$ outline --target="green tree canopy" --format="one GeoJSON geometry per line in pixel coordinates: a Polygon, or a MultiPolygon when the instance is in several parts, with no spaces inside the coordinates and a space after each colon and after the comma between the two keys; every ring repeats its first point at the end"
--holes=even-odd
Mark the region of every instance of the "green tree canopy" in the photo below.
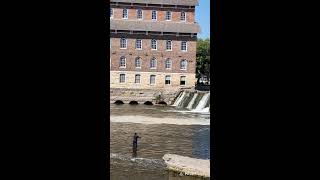
{"type": "Polygon", "coordinates": [[[207,39],[198,39],[197,44],[196,61],[197,61],[196,66],[196,77],[199,79],[202,75],[206,75],[208,78],[209,80],[210,76],[210,40],[209,38],[207,39]]]}

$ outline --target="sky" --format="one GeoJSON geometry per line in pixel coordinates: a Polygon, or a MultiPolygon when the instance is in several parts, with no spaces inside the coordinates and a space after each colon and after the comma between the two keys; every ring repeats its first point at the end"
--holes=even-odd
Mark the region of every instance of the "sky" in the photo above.
{"type": "Polygon", "coordinates": [[[210,0],[199,0],[199,6],[196,6],[196,21],[200,26],[201,31],[202,32],[198,33],[198,38],[210,38],[210,0]]]}

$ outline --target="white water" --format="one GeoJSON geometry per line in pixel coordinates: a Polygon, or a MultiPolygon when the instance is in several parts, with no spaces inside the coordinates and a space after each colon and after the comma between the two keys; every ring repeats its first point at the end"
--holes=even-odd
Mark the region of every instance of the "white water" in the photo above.
{"type": "Polygon", "coordinates": [[[182,94],[182,95],[179,96],[173,105],[174,106],[179,106],[179,105],[183,99],[186,94],[184,90],[182,94]]]}
{"type": "Polygon", "coordinates": [[[206,105],[208,100],[210,97],[210,93],[208,93],[204,95],[200,101],[197,106],[194,110],[191,111],[195,112],[209,112],[209,108],[205,108],[206,105]]]}
{"type": "Polygon", "coordinates": [[[189,109],[191,111],[185,111],[183,112],[201,113],[210,113],[210,107],[211,106],[207,107],[207,104],[210,99],[210,92],[204,92],[192,93],[185,91],[183,91],[178,97],[173,105],[174,106],[182,108],[186,108],[189,109]],[[193,97],[191,99],[186,96],[191,96],[189,95],[193,95],[193,97]],[[199,95],[203,95],[199,102],[199,95]],[[186,103],[188,103],[187,107],[186,107],[186,103]],[[194,109],[192,108],[195,107],[194,109]],[[190,102],[187,102],[188,101],[190,102]]]}
{"type": "Polygon", "coordinates": [[[188,103],[187,109],[192,109],[192,105],[193,105],[196,98],[198,94],[196,93],[195,93],[192,99],[189,104],[188,103]]]}
{"type": "Polygon", "coordinates": [[[166,124],[185,125],[210,125],[210,119],[201,118],[197,117],[193,118],[159,118],[144,116],[110,116],[110,121],[113,122],[120,122],[145,124],[166,124]]]}

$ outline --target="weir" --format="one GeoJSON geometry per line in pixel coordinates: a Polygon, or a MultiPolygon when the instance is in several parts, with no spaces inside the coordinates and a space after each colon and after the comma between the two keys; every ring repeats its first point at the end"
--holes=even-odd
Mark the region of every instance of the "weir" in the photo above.
{"type": "Polygon", "coordinates": [[[193,112],[211,112],[209,111],[210,107],[210,92],[196,91],[192,91],[184,90],[178,95],[174,103],[173,102],[173,106],[175,106],[178,108],[186,108],[192,111],[193,112]]]}

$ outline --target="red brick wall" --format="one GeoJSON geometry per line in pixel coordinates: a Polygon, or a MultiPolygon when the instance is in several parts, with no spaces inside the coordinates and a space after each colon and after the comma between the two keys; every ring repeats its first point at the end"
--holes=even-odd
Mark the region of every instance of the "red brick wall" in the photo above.
{"type": "Polygon", "coordinates": [[[157,39],[157,50],[151,50],[151,40],[151,36],[147,36],[129,35],[118,35],[111,34],[111,42],[112,46],[110,50],[111,62],[111,71],[131,71],[154,72],[181,73],[195,73],[196,53],[196,37],[193,38],[189,37],[176,37],[164,36],[152,37],[153,38],[157,39]],[[127,37],[127,49],[120,49],[120,37],[127,37]],[[180,70],[180,61],[185,58],[188,61],[187,70],[180,70]],[[126,56],[126,68],[119,68],[119,61],[121,56],[126,56]],[[142,50],[135,50],[135,41],[137,38],[142,39],[142,50]],[[150,69],[150,61],[153,56],[157,59],[157,69],[150,69]],[[166,39],[172,40],[172,51],[166,51],[165,48],[166,43],[166,39]],[[180,45],[182,40],[187,41],[187,52],[180,51],[180,45]],[[172,66],[171,70],[165,69],[165,59],[170,58],[172,62],[172,66]],[[140,56],[142,60],[141,69],[135,68],[135,59],[140,56]]]}

